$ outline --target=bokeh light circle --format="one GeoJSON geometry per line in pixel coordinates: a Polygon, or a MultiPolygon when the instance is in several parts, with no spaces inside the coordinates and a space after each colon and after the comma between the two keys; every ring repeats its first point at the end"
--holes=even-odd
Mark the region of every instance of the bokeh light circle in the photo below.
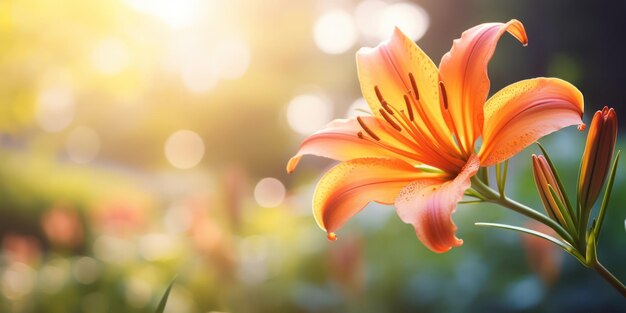
{"type": "Polygon", "coordinates": [[[397,27],[403,31],[408,37],[415,41],[421,39],[428,29],[430,22],[429,14],[420,6],[416,4],[400,2],[388,6],[382,12],[381,30],[380,28],[379,36],[386,38],[392,34],[394,28],[397,27]]]}
{"type": "Polygon", "coordinates": [[[320,96],[312,94],[303,94],[292,99],[287,106],[287,120],[290,127],[295,131],[304,135],[308,135],[325,126],[332,118],[333,114],[333,105],[326,99],[320,96]]]}
{"type": "Polygon", "coordinates": [[[269,208],[278,206],[284,201],[285,197],[286,191],[285,187],[282,182],[275,178],[269,177],[260,180],[256,185],[254,191],[254,197],[257,203],[262,207],[269,208]]]}
{"type": "Polygon", "coordinates": [[[213,58],[215,62],[215,66],[220,78],[227,79],[237,79],[244,75],[250,65],[251,57],[250,50],[246,42],[240,39],[234,39],[227,40],[220,43],[216,46],[213,52],[213,58]]]}
{"type": "Polygon", "coordinates": [[[88,163],[95,159],[99,153],[101,144],[99,135],[92,129],[84,126],[79,126],[72,130],[69,134],[66,140],[66,152],[71,160],[77,163],[83,164],[88,163]]]}
{"type": "Polygon", "coordinates": [[[357,39],[357,30],[351,15],[341,10],[335,10],[324,13],[315,22],[313,30],[314,40],[319,49],[326,53],[333,54],[339,54],[348,51],[355,43],[357,39]]]}
{"type": "Polygon", "coordinates": [[[415,41],[420,40],[428,29],[430,22],[429,14],[420,6],[414,3],[402,2],[391,4],[378,0],[367,0],[358,4],[355,10],[355,23],[360,33],[366,38],[370,38],[372,43],[379,42],[388,38],[392,33],[395,27],[399,28],[410,38],[415,41]]]}
{"type": "Polygon", "coordinates": [[[38,125],[44,130],[48,132],[57,132],[62,130],[68,126],[74,118],[75,113],[74,92],[70,86],[65,84],[58,84],[42,89],[38,95],[36,105],[35,118],[38,125]]]}
{"type": "Polygon", "coordinates": [[[199,164],[203,157],[205,152],[205,146],[201,137],[195,132],[188,130],[179,130],[170,135],[165,144],[164,152],[167,159],[172,166],[181,169],[189,169],[194,167],[199,164]]]}

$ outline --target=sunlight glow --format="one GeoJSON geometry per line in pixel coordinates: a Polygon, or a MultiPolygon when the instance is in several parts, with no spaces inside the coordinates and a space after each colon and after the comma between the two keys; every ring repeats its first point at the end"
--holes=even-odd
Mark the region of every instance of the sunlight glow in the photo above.
{"type": "Polygon", "coordinates": [[[204,1],[196,0],[178,0],[174,1],[168,0],[126,0],[125,2],[131,7],[138,11],[157,17],[173,29],[180,29],[192,25],[198,20],[201,9],[204,1]]]}
{"type": "Polygon", "coordinates": [[[316,20],[313,30],[314,40],[319,49],[328,54],[339,54],[348,51],[355,43],[357,39],[357,33],[355,25],[351,15],[343,11],[337,10],[324,13],[316,20]]]}
{"type": "Polygon", "coordinates": [[[114,75],[120,73],[129,64],[129,54],[127,46],[120,40],[116,38],[108,38],[99,42],[91,54],[91,61],[96,71],[104,75],[114,75]]]}

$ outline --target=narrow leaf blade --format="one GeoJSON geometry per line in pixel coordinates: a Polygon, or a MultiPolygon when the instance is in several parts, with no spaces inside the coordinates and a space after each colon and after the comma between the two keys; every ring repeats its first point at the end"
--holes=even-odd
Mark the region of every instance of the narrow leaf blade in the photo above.
{"type": "Polygon", "coordinates": [[[170,283],[160,301],[156,311],[154,312],[157,313],[163,313],[169,296],[171,290],[173,286],[176,279],[176,277],[174,277],[170,283]]]}
{"type": "Polygon", "coordinates": [[[498,228],[503,229],[511,230],[532,235],[543,239],[553,243],[560,247],[575,257],[584,264],[585,260],[583,256],[570,245],[564,242],[553,237],[527,228],[509,225],[505,224],[493,223],[481,223],[475,223],[476,226],[481,226],[498,228]]]}
{"type": "Polygon", "coordinates": [[[614,161],[612,165],[611,171],[609,176],[602,203],[599,212],[597,219],[597,222],[594,228],[595,237],[596,241],[599,237],[599,235],[604,219],[605,214],[607,209],[613,185],[618,164],[621,151],[618,150],[614,161]]]}

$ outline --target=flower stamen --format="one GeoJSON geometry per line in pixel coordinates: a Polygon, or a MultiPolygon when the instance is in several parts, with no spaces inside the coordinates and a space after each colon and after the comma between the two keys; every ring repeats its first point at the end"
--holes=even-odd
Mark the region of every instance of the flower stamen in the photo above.
{"type": "Polygon", "coordinates": [[[413,122],[414,120],[414,116],[412,108],[412,105],[408,96],[406,95],[404,95],[404,99],[408,113],[410,121],[413,122]]]}
{"type": "Polygon", "coordinates": [[[357,117],[357,120],[360,125],[365,132],[366,132],[373,138],[377,141],[380,141],[380,137],[379,137],[365,124],[361,118],[362,117],[357,117]]]}
{"type": "Polygon", "coordinates": [[[393,110],[391,110],[390,106],[386,100],[385,100],[380,91],[378,86],[374,86],[375,93],[381,105],[385,110],[388,113],[392,115],[394,114],[393,110]]]}
{"type": "Polygon", "coordinates": [[[439,81],[439,85],[442,98],[442,102],[445,109],[448,110],[448,102],[446,90],[443,81],[439,81]]]}
{"type": "Polygon", "coordinates": [[[413,90],[414,96],[417,101],[419,101],[419,93],[416,82],[412,73],[409,73],[410,82],[413,90]]]}
{"type": "Polygon", "coordinates": [[[385,110],[381,109],[379,109],[379,111],[384,119],[395,129],[400,132],[402,129],[396,122],[391,119],[385,110]]]}

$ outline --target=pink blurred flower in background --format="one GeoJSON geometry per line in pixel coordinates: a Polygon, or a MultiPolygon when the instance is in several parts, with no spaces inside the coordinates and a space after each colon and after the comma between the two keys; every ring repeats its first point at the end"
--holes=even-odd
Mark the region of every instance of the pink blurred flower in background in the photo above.
{"type": "Polygon", "coordinates": [[[79,217],[76,211],[71,206],[63,204],[57,204],[42,216],[41,221],[42,227],[47,238],[52,244],[60,247],[69,249],[77,247],[83,243],[84,230],[79,217]]]}

